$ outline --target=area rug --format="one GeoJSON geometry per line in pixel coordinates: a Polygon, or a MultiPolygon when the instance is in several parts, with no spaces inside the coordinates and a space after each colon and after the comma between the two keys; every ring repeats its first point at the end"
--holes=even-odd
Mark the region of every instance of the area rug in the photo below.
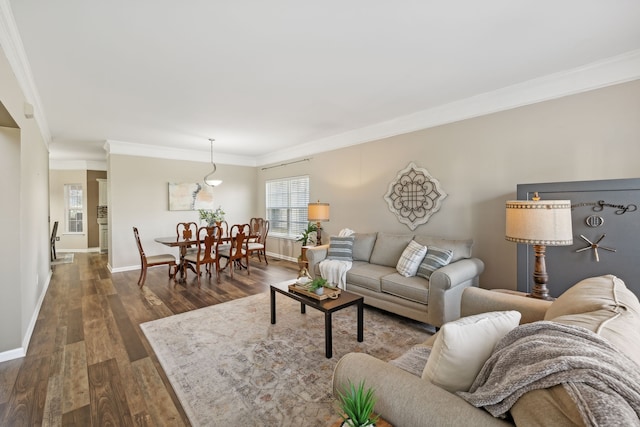
{"type": "Polygon", "coordinates": [[[277,324],[270,325],[269,293],[264,293],[141,324],[141,328],[151,344],[193,426],[326,426],[339,418],[331,387],[333,369],[341,356],[349,352],[365,352],[383,360],[394,359],[413,346],[427,339],[434,330],[429,326],[367,307],[364,314],[364,342],[358,344],[356,334],[356,307],[348,307],[333,314],[333,359],[325,358],[324,314],[307,306],[306,314],[300,314],[300,304],[285,296],[276,295],[277,324]]]}
{"type": "Polygon", "coordinates": [[[74,261],[74,253],[60,253],[62,254],[57,254],[57,256],[55,260],[51,261],[51,265],[56,265],[73,263],[74,261]]]}

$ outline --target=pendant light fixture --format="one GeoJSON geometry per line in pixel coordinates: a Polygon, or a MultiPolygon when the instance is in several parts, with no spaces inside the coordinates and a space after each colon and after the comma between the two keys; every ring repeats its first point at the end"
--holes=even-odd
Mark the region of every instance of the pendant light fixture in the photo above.
{"type": "Polygon", "coordinates": [[[204,183],[212,187],[216,187],[222,183],[222,180],[216,179],[213,176],[215,173],[217,169],[216,165],[213,160],[213,145],[214,139],[209,139],[211,145],[210,154],[210,158],[213,169],[209,174],[204,177],[204,183]]]}

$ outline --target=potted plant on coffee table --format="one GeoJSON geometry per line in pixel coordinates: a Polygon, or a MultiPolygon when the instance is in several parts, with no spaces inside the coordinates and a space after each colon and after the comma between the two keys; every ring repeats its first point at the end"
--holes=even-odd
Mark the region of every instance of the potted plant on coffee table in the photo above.
{"type": "Polygon", "coordinates": [[[312,292],[316,293],[318,295],[322,295],[324,292],[324,287],[327,287],[327,280],[321,277],[316,277],[311,283],[309,286],[309,291],[312,292]]]}
{"type": "Polygon", "coordinates": [[[373,427],[378,420],[379,416],[373,416],[373,411],[376,401],[372,388],[365,389],[364,381],[362,381],[356,386],[350,380],[342,393],[338,391],[338,398],[340,407],[343,413],[342,415],[343,421],[342,426],[347,427],[373,427]]]}

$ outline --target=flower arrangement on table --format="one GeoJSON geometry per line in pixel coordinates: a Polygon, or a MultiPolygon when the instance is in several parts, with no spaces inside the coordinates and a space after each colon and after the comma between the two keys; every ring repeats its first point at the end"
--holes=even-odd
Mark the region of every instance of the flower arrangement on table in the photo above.
{"type": "Polygon", "coordinates": [[[212,226],[216,224],[214,223],[225,221],[225,213],[220,205],[216,210],[211,210],[199,209],[199,218],[207,223],[208,226],[212,226]]]}

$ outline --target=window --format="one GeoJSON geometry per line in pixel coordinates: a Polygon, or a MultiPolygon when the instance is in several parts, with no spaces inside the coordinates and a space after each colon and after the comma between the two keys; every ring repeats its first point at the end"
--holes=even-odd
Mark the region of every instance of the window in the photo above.
{"type": "Polygon", "coordinates": [[[308,222],[307,217],[307,210],[309,199],[309,176],[302,176],[266,181],[266,214],[270,224],[270,234],[281,237],[292,238],[298,237],[307,226],[308,222]]]}
{"type": "Polygon", "coordinates": [[[64,184],[66,233],[83,233],[83,188],[81,184],[64,184]]]}

